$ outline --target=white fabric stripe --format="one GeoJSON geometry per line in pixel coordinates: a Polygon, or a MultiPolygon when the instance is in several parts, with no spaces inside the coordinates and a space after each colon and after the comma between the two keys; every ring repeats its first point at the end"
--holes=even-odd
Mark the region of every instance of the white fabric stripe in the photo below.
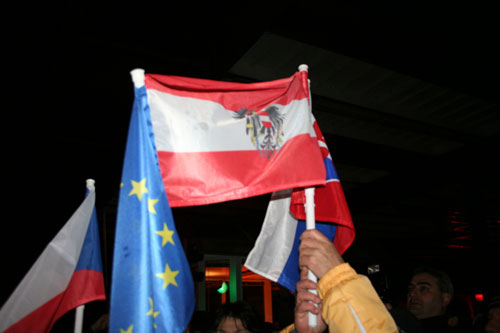
{"type": "Polygon", "coordinates": [[[45,249],[3,306],[0,312],[0,331],[3,331],[66,289],[70,281],[78,261],[95,203],[95,191],[91,191],[81,205],[45,249]]]}
{"type": "Polygon", "coordinates": [[[318,140],[318,145],[321,147],[328,149],[327,144],[321,140],[318,140]]]}
{"type": "Polygon", "coordinates": [[[352,307],[348,301],[347,304],[353,315],[355,319],[357,324],[358,324],[358,327],[362,333],[366,333],[366,330],[360,320],[359,317],[352,307]]]}
{"type": "Polygon", "coordinates": [[[276,282],[279,278],[291,252],[295,236],[297,225],[297,221],[289,211],[292,190],[283,190],[285,191],[274,192],[268,207],[261,231],[253,248],[247,258],[244,265],[252,271],[266,278],[276,282]]]}
{"type": "MultiPolygon", "coordinates": [[[[148,96],[157,149],[161,151],[172,152],[201,152],[255,150],[250,138],[246,133],[246,119],[233,119],[234,111],[227,110],[220,104],[210,101],[172,95],[155,90],[148,90],[148,96]]],[[[297,135],[307,133],[315,137],[311,117],[308,111],[308,102],[305,98],[301,100],[294,100],[289,104],[280,108],[280,113],[285,115],[283,126],[283,144],[289,139],[297,135]]]]}

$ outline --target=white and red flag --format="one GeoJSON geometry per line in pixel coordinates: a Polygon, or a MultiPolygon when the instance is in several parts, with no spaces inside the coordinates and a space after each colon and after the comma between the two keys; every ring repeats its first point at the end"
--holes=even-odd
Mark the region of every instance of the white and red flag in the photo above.
{"type": "Polygon", "coordinates": [[[145,81],[155,140],[163,180],[171,207],[202,205],[250,197],[286,189],[325,185],[325,168],[313,125],[314,119],[310,111],[307,72],[301,71],[288,78],[273,81],[247,84],[162,75],[146,74],[145,81]]]}
{"type": "Polygon", "coordinates": [[[315,187],[316,227],[331,239],[342,254],[352,244],[355,234],[349,210],[325,140],[312,114],[307,71],[300,71],[288,78],[266,82],[246,84],[172,76],[146,74],[144,78],[147,98],[163,182],[172,207],[208,204],[250,197],[273,192],[261,233],[244,265],[251,270],[293,290],[298,279],[298,240],[305,227],[304,188],[315,187]]]}

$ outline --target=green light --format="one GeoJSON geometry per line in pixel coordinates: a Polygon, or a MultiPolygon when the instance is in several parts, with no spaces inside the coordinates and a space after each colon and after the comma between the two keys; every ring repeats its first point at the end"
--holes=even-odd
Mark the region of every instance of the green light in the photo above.
{"type": "Polygon", "coordinates": [[[216,290],[221,294],[222,294],[226,292],[228,288],[227,284],[224,281],[219,289],[216,290]]]}

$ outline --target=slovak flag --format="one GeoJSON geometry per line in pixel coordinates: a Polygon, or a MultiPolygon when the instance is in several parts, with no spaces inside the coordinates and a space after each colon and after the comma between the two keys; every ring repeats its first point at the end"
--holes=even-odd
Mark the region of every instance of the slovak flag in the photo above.
{"type": "MultiPolygon", "coordinates": [[[[319,186],[315,188],[315,217],[317,221],[336,223],[338,226],[333,242],[340,254],[343,254],[350,246],[354,240],[355,236],[355,231],[350,213],[340,181],[325,139],[321,131],[317,122],[315,120],[314,127],[318,142],[323,158],[324,165],[326,173],[326,186],[319,186]]],[[[305,194],[303,189],[298,189],[293,191],[291,201],[291,214],[300,220],[306,220],[306,215],[304,206],[305,202],[305,194]]]]}
{"type": "MultiPolygon", "coordinates": [[[[283,286],[295,293],[296,285],[300,278],[298,263],[300,236],[306,228],[306,216],[304,207],[305,199],[304,189],[290,189],[284,191],[274,192],[269,203],[261,231],[254,246],[247,257],[244,265],[250,270],[283,286]]],[[[341,185],[325,140],[315,120],[314,126],[319,145],[322,153],[324,165],[326,172],[326,185],[315,187],[315,228],[321,232],[333,242],[340,254],[344,253],[354,240],[355,232],[349,209],[341,185]]]]}
{"type": "Polygon", "coordinates": [[[83,304],[97,300],[105,300],[104,280],[103,276],[98,228],[95,210],[95,190],[93,186],[93,181],[87,181],[89,190],[84,201],[45,249],[3,306],[0,312],[0,331],[8,333],[21,332],[49,332],[57,320],[67,312],[83,304]]]}
{"type": "Polygon", "coordinates": [[[151,74],[144,75],[148,102],[162,177],[171,207],[202,205],[256,196],[284,189],[325,185],[325,170],[313,125],[313,119],[309,110],[309,93],[306,71],[301,71],[288,78],[268,82],[240,83],[151,74]]]}

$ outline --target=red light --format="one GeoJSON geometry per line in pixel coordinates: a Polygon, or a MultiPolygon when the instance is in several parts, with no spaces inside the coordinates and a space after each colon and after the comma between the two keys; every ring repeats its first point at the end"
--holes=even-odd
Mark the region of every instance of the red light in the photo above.
{"type": "Polygon", "coordinates": [[[477,302],[478,301],[480,302],[484,300],[483,294],[475,294],[475,298],[477,302]]]}

